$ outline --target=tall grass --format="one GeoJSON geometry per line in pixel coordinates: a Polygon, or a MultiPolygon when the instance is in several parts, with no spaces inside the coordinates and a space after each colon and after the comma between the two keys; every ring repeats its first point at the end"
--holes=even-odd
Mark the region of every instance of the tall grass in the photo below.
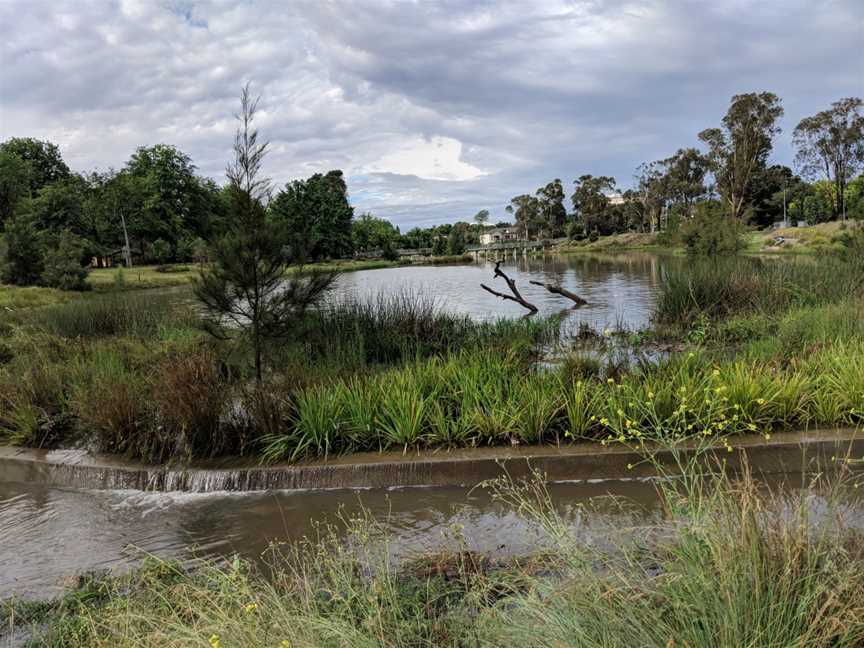
{"type": "Polygon", "coordinates": [[[111,292],[30,311],[21,321],[26,324],[55,335],[70,338],[91,338],[122,335],[138,337],[151,337],[168,328],[195,327],[196,318],[189,308],[179,304],[176,296],[162,293],[136,292],[111,292]]]}
{"type": "Polygon", "coordinates": [[[303,345],[304,356],[309,363],[326,362],[352,367],[398,363],[418,358],[444,354],[466,348],[483,346],[495,349],[508,348],[518,345],[528,349],[553,343],[558,339],[559,322],[553,318],[522,320],[503,319],[493,322],[478,322],[465,315],[457,315],[445,311],[435,299],[424,293],[379,293],[368,300],[348,300],[332,302],[311,313],[304,324],[303,345]]]}
{"type": "Polygon", "coordinates": [[[864,259],[852,258],[845,260],[834,257],[824,257],[817,263],[810,259],[772,260],[744,257],[697,260],[686,266],[671,266],[664,270],[656,311],[656,319],[662,323],[681,321],[689,323],[701,315],[716,318],[745,313],[777,314],[791,308],[832,303],[864,295],[864,259]]]}
{"type": "Polygon", "coordinates": [[[389,540],[369,518],[352,521],[343,540],[342,529],[326,527],[319,536],[272,554],[266,578],[246,562],[201,563],[191,568],[153,558],[125,577],[89,580],[55,604],[7,605],[7,622],[35,623],[38,645],[71,648],[87,646],[316,647],[366,646],[402,648],[429,647],[621,647],[668,648],[672,646],[775,648],[849,648],[864,644],[864,538],[843,525],[838,491],[807,490],[797,497],[766,490],[747,477],[739,483],[720,476],[702,478],[691,474],[688,488],[663,487],[661,499],[669,517],[633,535],[625,534],[597,544],[584,543],[557,514],[541,484],[498,485],[497,499],[514,514],[546,529],[543,554],[503,560],[475,554],[458,545],[396,565],[388,558],[389,540]]]}
{"type": "Polygon", "coordinates": [[[628,444],[745,433],[769,434],[790,427],[858,425],[864,417],[864,341],[856,340],[823,347],[780,370],[773,362],[733,359],[715,363],[708,355],[692,353],[674,357],[656,367],[616,379],[573,379],[568,367],[559,372],[539,371],[521,355],[468,351],[416,363],[362,380],[323,386],[301,392],[293,430],[263,438],[265,458],[274,460],[323,455],[316,439],[323,424],[327,431],[327,453],[374,449],[547,443],[579,439],[628,444]],[[363,411],[362,424],[357,425],[359,409],[363,411]],[[317,408],[326,403],[326,416],[317,408]]]}

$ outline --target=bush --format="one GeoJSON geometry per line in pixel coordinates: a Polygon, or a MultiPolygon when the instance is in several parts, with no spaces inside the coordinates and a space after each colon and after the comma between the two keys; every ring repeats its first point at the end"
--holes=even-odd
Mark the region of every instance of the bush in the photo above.
{"type": "Polygon", "coordinates": [[[712,203],[703,203],[698,205],[696,215],[689,221],[680,226],[680,237],[689,253],[709,256],[732,255],[744,248],[743,229],[737,221],[725,215],[720,207],[712,203]]]}
{"type": "Polygon", "coordinates": [[[55,245],[46,252],[44,259],[43,281],[46,285],[64,290],[72,290],[81,291],[89,288],[86,280],[90,269],[81,263],[84,253],[84,241],[67,230],[60,234],[55,245]]]}
{"type": "Polygon", "coordinates": [[[121,335],[144,337],[155,336],[161,329],[171,326],[188,328],[197,325],[197,318],[186,308],[177,304],[172,296],[164,294],[152,294],[132,292],[114,292],[47,307],[28,314],[26,323],[54,334],[69,338],[81,337],[88,338],[121,335]]]}
{"type": "Polygon", "coordinates": [[[156,240],[151,244],[150,255],[154,261],[159,264],[166,264],[172,260],[173,254],[171,244],[161,238],[156,240]]]}
{"type": "Polygon", "coordinates": [[[41,280],[44,267],[42,241],[38,231],[32,221],[23,216],[17,216],[6,221],[0,249],[0,282],[24,286],[37,284],[41,280]]]}

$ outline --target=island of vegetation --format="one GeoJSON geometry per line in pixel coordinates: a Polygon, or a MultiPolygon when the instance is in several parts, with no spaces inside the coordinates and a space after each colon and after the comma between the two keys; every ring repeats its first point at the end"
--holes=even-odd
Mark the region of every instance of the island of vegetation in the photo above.
{"type": "MultiPolygon", "coordinates": [[[[637,188],[618,194],[612,177],[579,176],[568,214],[560,179],[511,201],[514,223],[499,224],[519,240],[549,239],[562,251],[649,246],[680,247],[691,259],[664,270],[650,327],[562,334],[558,318],[538,316],[481,323],[438,307],[433,295],[383,294],[368,300],[330,298],[339,272],[369,263],[396,262],[406,249],[459,258],[470,247],[495,246],[487,211],[468,222],[402,233],[371,214],[354,218],[342,172],[332,170],[272,191],[260,168],[268,147],[254,128],[256,100],[246,87],[226,186],[198,177],[189,158],[170,146],[140,148],[119,173],[71,174],[52,144],[14,138],[0,146],[0,217],[3,223],[0,300],[0,441],[39,448],[78,447],[158,464],[226,456],[290,463],[367,451],[581,443],[673,446],[684,439],[732,453],[737,434],[775,435],[791,429],[860,426],[864,420],[864,227],[864,124],[860,99],[845,99],[800,122],[794,133],[802,177],[768,161],[783,107],[771,93],[736,94],[721,125],[699,134],[707,150],[684,149],[665,160],[642,166],[637,188]],[[740,253],[798,247],[821,253],[780,258],[740,253]]],[[[243,562],[189,566],[152,559],[125,577],[83,577],[69,597],[46,603],[9,603],[9,623],[43,623],[45,645],[359,646],[740,645],[856,646],[864,640],[861,534],[813,520],[805,498],[790,510],[746,479],[698,475],[690,468],[685,480],[660,487],[670,519],[626,548],[581,547],[548,506],[541,483],[492,485],[514,511],[542,521],[551,539],[542,554],[498,562],[463,548],[394,567],[369,521],[352,523],[353,544],[329,534],[277,557],[267,578],[243,562]]]]}

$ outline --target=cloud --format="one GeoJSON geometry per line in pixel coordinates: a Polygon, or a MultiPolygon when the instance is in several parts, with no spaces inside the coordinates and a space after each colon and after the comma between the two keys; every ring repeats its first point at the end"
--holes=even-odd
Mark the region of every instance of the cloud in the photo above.
{"type": "Polygon", "coordinates": [[[422,2],[280,1],[86,0],[65,4],[36,0],[0,1],[0,137],[33,136],[57,141],[68,163],[79,170],[122,166],[137,145],[171,142],[192,156],[202,173],[221,179],[231,144],[239,87],[248,79],[263,96],[259,127],[273,148],[265,169],[277,184],[333,168],[344,169],[355,206],[389,218],[402,227],[469,218],[483,207],[500,219],[510,196],[532,191],[557,176],[567,184],[583,173],[613,175],[626,187],[637,164],[665,156],[682,146],[695,145],[698,131],[719,122],[733,93],[767,89],[783,97],[786,115],[774,158],[789,164],[791,131],[799,119],[846,95],[864,95],[864,7],[856,0],[815,3],[802,0],[740,1],[716,3],[607,1],[515,3],[463,1],[422,2]]]}

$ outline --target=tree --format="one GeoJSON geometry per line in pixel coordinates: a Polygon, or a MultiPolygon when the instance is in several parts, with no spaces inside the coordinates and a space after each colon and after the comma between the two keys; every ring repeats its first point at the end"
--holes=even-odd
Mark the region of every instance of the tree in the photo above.
{"type": "Polygon", "coordinates": [[[564,232],[567,214],[564,205],[565,193],[560,179],[556,179],[536,191],[538,205],[538,219],[543,233],[552,238],[561,236],[564,232]]]}
{"type": "Polygon", "coordinates": [[[864,117],[861,113],[862,98],[850,97],[833,103],[831,108],[801,120],[794,130],[793,142],[797,149],[796,160],[802,173],[811,179],[822,176],[835,185],[834,200],[832,205],[834,218],[846,216],[845,191],[847,184],[864,165],[864,117]]]}
{"type": "Polygon", "coordinates": [[[353,208],[348,201],[347,187],[341,170],[334,170],[324,174],[316,174],[306,180],[298,180],[287,184],[270,205],[270,216],[282,229],[296,255],[299,250],[311,260],[349,256],[353,252],[352,231],[353,208]]]}
{"type": "Polygon", "coordinates": [[[31,163],[23,159],[16,154],[0,147],[0,227],[8,219],[14,215],[16,209],[21,202],[30,195],[30,188],[33,173],[31,163]]]}
{"type": "Polygon", "coordinates": [[[466,246],[465,236],[466,234],[467,224],[463,223],[456,223],[451,230],[448,240],[447,245],[448,254],[456,256],[464,254],[466,246]]]}
{"type": "Polygon", "coordinates": [[[174,146],[158,144],[151,147],[139,147],[131,157],[119,178],[126,192],[137,194],[138,206],[132,213],[126,216],[131,238],[137,239],[139,249],[143,254],[145,245],[161,238],[173,245],[183,236],[208,235],[213,196],[218,190],[213,183],[199,178],[196,174],[196,168],[189,157],[174,146]]]}
{"type": "Polygon", "coordinates": [[[488,221],[490,217],[490,213],[487,209],[483,209],[475,213],[474,220],[477,224],[481,226],[485,226],[488,221]]]}
{"type": "Polygon", "coordinates": [[[707,156],[719,190],[731,216],[738,220],[742,220],[750,198],[750,186],[752,178],[759,168],[764,166],[773,146],[773,138],[781,132],[777,123],[784,113],[780,100],[773,92],[741,94],[733,96],[728,110],[722,121],[722,128],[705,129],[699,135],[699,139],[706,143],[709,149],[707,156]]]}
{"type": "Polygon", "coordinates": [[[527,194],[522,194],[511,199],[511,204],[506,207],[506,211],[514,215],[517,229],[521,230],[524,234],[526,240],[530,240],[532,233],[539,229],[540,205],[538,199],[527,194]]]}
{"type": "Polygon", "coordinates": [[[447,251],[447,238],[442,235],[438,235],[434,240],[432,247],[432,255],[437,257],[445,255],[447,251]]]}
{"type": "Polygon", "coordinates": [[[41,278],[43,270],[43,246],[39,232],[30,218],[25,215],[18,215],[5,222],[2,249],[0,253],[0,282],[24,286],[37,284],[41,278]]]}
{"type": "Polygon", "coordinates": [[[55,232],[59,232],[67,229],[79,236],[86,236],[86,230],[84,208],[89,188],[85,179],[78,175],[73,174],[47,185],[38,191],[37,195],[28,204],[27,209],[33,218],[36,226],[41,230],[55,232]]]}
{"type": "MultiPolygon", "coordinates": [[[[787,193],[787,201],[791,190],[801,181],[790,168],[783,165],[773,165],[757,170],[751,181],[750,192],[750,212],[748,221],[763,227],[783,218],[783,191],[785,186],[787,193]]],[[[787,202],[787,217],[789,216],[787,202]]]]}
{"type": "Polygon", "coordinates": [[[29,164],[31,170],[30,177],[30,192],[34,194],[47,185],[70,176],[70,172],[62,157],[57,145],[47,141],[42,141],[31,138],[11,138],[0,145],[0,152],[13,154],[29,164]]]}
{"type": "Polygon", "coordinates": [[[375,249],[382,249],[388,245],[392,247],[399,237],[399,231],[388,221],[374,216],[368,213],[364,213],[352,223],[352,231],[353,247],[358,250],[367,251],[375,249]]]}
{"type": "Polygon", "coordinates": [[[663,160],[647,163],[643,163],[637,169],[636,181],[639,201],[643,207],[644,212],[643,217],[647,223],[651,232],[657,231],[662,228],[662,217],[668,201],[667,174],[663,160]]]}
{"type": "Polygon", "coordinates": [[[69,230],[65,230],[56,237],[56,241],[45,253],[42,280],[46,285],[64,290],[86,290],[88,286],[86,280],[88,273],[88,266],[84,260],[86,256],[85,242],[69,230]]]}
{"type": "Polygon", "coordinates": [[[694,148],[679,149],[674,155],[662,161],[665,171],[663,181],[664,192],[673,203],[679,205],[688,218],[692,218],[694,214],[695,204],[707,194],[705,179],[709,169],[709,164],[707,158],[694,148]]]}
{"type": "Polygon", "coordinates": [[[613,233],[616,229],[610,217],[609,200],[605,192],[611,192],[615,190],[616,182],[613,177],[603,176],[595,177],[589,174],[584,174],[574,181],[575,190],[571,198],[575,214],[582,220],[586,233],[595,232],[604,235],[613,233]]]}
{"type": "Polygon", "coordinates": [[[264,344],[268,340],[287,337],[293,333],[306,310],[320,301],[335,279],[335,273],[286,273],[289,266],[279,228],[267,218],[265,204],[270,192],[269,180],[261,176],[261,163],[267,151],[267,143],[259,141],[258,132],[253,126],[258,100],[251,97],[248,83],[242,90],[239,123],[234,144],[234,159],[227,169],[230,201],[227,232],[212,246],[212,265],[203,271],[194,291],[210,315],[208,328],[216,336],[227,337],[236,330],[247,334],[252,345],[256,381],[262,381],[264,344]]]}

